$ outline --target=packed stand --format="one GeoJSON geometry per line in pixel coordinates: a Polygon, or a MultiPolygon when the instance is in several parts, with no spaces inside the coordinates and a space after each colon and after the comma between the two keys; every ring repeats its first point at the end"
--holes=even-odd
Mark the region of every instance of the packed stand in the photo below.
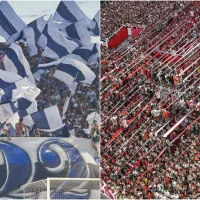
{"type": "MultiPolygon", "coordinates": [[[[84,84],[78,84],[77,88],[75,93],[70,100],[69,106],[67,111],[63,117],[63,122],[69,121],[70,125],[70,130],[74,129],[76,131],[71,134],[73,137],[77,137],[90,138],[91,134],[88,131],[89,126],[86,120],[87,117],[90,113],[99,111],[99,81],[98,77],[93,81],[92,85],[84,84]]],[[[37,86],[41,91],[39,95],[36,100],[37,101],[38,111],[39,111],[54,105],[57,105],[61,116],[63,115],[63,107],[66,100],[67,94],[68,96],[69,89],[66,84],[55,78],[53,75],[57,67],[55,65],[54,69],[46,70],[41,76],[39,81],[35,81],[37,86]]],[[[24,54],[30,65],[31,69],[33,69],[39,64],[49,63],[53,61],[52,59],[44,57],[43,58],[40,51],[36,56],[30,57],[28,51],[27,46],[23,43],[19,43],[22,49],[24,54]]],[[[67,135],[63,135],[62,130],[57,130],[57,131],[50,133],[39,131],[41,133],[37,136],[44,137],[68,137],[67,135]]],[[[96,75],[99,73],[99,64],[90,67],[96,75]]],[[[1,69],[3,69],[3,65],[1,65],[1,69]]]]}
{"type": "MultiPolygon", "coordinates": [[[[154,2],[143,1],[127,2],[129,1],[124,2],[120,1],[114,2],[116,1],[108,1],[105,7],[101,8],[101,36],[102,40],[105,40],[112,36],[116,31],[122,27],[122,25],[125,25],[133,27],[141,27],[145,28],[145,32],[141,33],[143,35],[148,32],[153,28],[160,29],[159,23],[168,17],[169,13],[177,11],[181,7],[179,6],[184,6],[185,2],[179,3],[181,2],[173,2],[173,3],[165,1],[166,2],[158,2],[154,1],[154,2]],[[162,9],[162,13],[158,11],[162,9]]],[[[102,60],[110,54],[114,50],[109,50],[105,48],[101,48],[101,54],[102,60]]],[[[131,40],[130,43],[131,44],[138,39],[136,36],[135,40],[131,40]]]]}
{"type": "Polygon", "coordinates": [[[102,124],[101,128],[102,164],[102,179],[116,192],[116,197],[129,199],[138,198],[150,199],[155,198],[198,198],[200,194],[199,173],[199,162],[200,150],[199,146],[200,116],[200,67],[200,59],[199,42],[200,26],[199,22],[200,12],[200,2],[177,2],[176,7],[179,10],[173,14],[173,18],[165,24],[158,24],[163,27],[158,31],[152,30],[142,43],[133,40],[134,50],[125,52],[121,54],[117,53],[112,57],[108,58],[103,66],[107,71],[101,74],[101,114],[102,124]]]}

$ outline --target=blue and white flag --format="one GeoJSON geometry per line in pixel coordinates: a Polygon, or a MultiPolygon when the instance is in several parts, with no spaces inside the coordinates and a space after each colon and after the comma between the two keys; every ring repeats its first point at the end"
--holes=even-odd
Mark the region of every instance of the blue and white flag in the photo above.
{"type": "Polygon", "coordinates": [[[71,87],[74,82],[74,81],[79,82],[90,84],[91,84],[96,77],[96,76],[92,70],[83,63],[77,60],[70,58],[66,58],[57,68],[54,74],[54,77],[65,83],[68,87],[71,87]]]}
{"type": "Polygon", "coordinates": [[[72,24],[61,30],[62,33],[69,39],[74,41],[81,46],[87,45],[91,44],[91,36],[89,31],[87,27],[86,21],[84,18],[83,20],[76,22],[72,24]]]}
{"type": "Polygon", "coordinates": [[[33,71],[32,69],[33,76],[34,74],[35,79],[39,81],[42,74],[47,70],[57,67],[60,63],[64,61],[64,59],[69,58],[75,59],[89,66],[98,63],[99,55],[99,45],[97,44],[92,44],[90,45],[89,45],[77,48],[70,54],[56,61],[50,62],[51,63],[39,64],[33,71]]]}
{"type": "Polygon", "coordinates": [[[9,48],[8,48],[5,57],[4,55],[3,63],[6,71],[12,72],[17,74],[21,76],[22,77],[28,77],[29,82],[30,82],[35,85],[35,81],[31,71],[30,68],[30,66],[27,60],[24,55],[20,46],[14,43],[13,42],[9,48]]]}
{"type": "Polygon", "coordinates": [[[67,57],[79,60],[79,61],[84,63],[85,64],[89,66],[98,63],[99,55],[100,55],[99,50],[99,44],[91,44],[89,45],[77,48],[71,53],[73,54],[69,54],[67,57]]]}
{"type": "Polygon", "coordinates": [[[84,13],[79,7],[76,3],[75,1],[61,1],[53,17],[54,21],[60,22],[64,22],[66,25],[68,22],[68,26],[70,23],[74,23],[76,22],[84,19],[86,20],[86,24],[88,28],[93,29],[95,26],[95,22],[88,18],[84,13]]]}
{"type": "Polygon", "coordinates": [[[21,19],[15,12],[8,2],[6,1],[1,1],[0,6],[0,35],[4,37],[7,40],[14,34],[19,32],[25,28],[26,26],[26,25],[21,19]]]}
{"type": "Polygon", "coordinates": [[[0,118],[0,122],[3,123],[7,120],[11,118],[13,115],[19,111],[24,111],[31,106],[32,103],[28,100],[22,97],[23,98],[20,98],[15,101],[8,103],[0,105],[0,114],[1,112],[0,118]]]}
{"type": "Polygon", "coordinates": [[[40,78],[43,73],[47,70],[57,67],[65,58],[66,57],[59,59],[59,60],[48,63],[43,64],[39,64],[37,67],[32,70],[32,72],[34,76],[37,81],[40,81],[40,78]]]}
{"type": "Polygon", "coordinates": [[[93,36],[99,36],[100,34],[100,12],[98,11],[94,18],[93,19],[93,20],[95,23],[96,24],[94,29],[90,29],[92,37],[93,36]]]}
{"type": "Polygon", "coordinates": [[[4,71],[0,69],[0,90],[10,86],[11,85],[15,82],[21,79],[22,79],[22,77],[15,73],[11,72],[4,71]]]}
{"type": "Polygon", "coordinates": [[[44,57],[48,57],[56,60],[71,53],[74,49],[78,47],[77,43],[74,42],[67,39],[58,29],[52,18],[53,17],[50,17],[38,41],[38,45],[44,50],[42,54],[44,57]]]}
{"type": "Polygon", "coordinates": [[[76,94],[75,93],[78,83],[76,81],[72,84],[71,85],[69,88],[69,91],[66,98],[63,108],[62,117],[64,117],[69,105],[69,104],[72,94],[76,94]]]}
{"type": "Polygon", "coordinates": [[[64,104],[62,113],[62,117],[64,117],[69,105],[70,100],[71,98],[72,92],[69,90],[64,104]]]}
{"type": "Polygon", "coordinates": [[[40,89],[35,87],[34,85],[28,82],[27,78],[25,78],[18,81],[19,82],[14,83],[8,87],[1,90],[0,91],[0,104],[3,104],[8,103],[12,101],[14,101],[22,97],[32,102],[35,101],[36,97],[40,94],[40,89]]]}
{"type": "Polygon", "coordinates": [[[39,39],[43,30],[44,30],[45,26],[47,23],[47,22],[44,18],[44,16],[41,17],[35,20],[28,24],[28,28],[29,27],[33,28],[34,32],[35,42],[36,42],[36,44],[39,39]]]}
{"type": "Polygon", "coordinates": [[[28,50],[30,57],[31,57],[38,54],[38,50],[36,44],[35,37],[35,33],[33,28],[31,27],[29,27],[24,30],[23,31],[23,38],[26,42],[28,49],[28,50]]]}
{"type": "Polygon", "coordinates": [[[41,34],[47,22],[45,21],[44,16],[41,17],[33,21],[27,25],[27,27],[19,33],[18,32],[18,36],[16,39],[16,35],[13,35],[7,42],[6,40],[6,45],[8,45],[12,43],[13,42],[19,41],[20,42],[26,42],[28,49],[30,57],[31,57],[37,54],[38,52],[37,45],[37,41],[38,41],[41,34]]]}
{"type": "Polygon", "coordinates": [[[39,129],[43,131],[50,132],[52,132],[58,129],[59,129],[64,126],[64,125],[61,118],[57,105],[56,105],[49,107],[44,109],[44,110],[36,112],[24,117],[23,120],[24,124],[30,127],[35,123],[38,121],[40,122],[39,129]]]}

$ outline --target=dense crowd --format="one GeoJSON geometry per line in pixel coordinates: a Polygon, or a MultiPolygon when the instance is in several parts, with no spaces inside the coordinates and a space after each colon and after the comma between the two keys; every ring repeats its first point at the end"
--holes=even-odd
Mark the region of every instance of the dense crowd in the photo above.
{"type": "Polygon", "coordinates": [[[139,24],[146,25],[142,35],[130,41],[130,48],[121,53],[117,52],[108,57],[109,50],[104,49],[101,71],[101,144],[102,165],[101,174],[103,180],[114,192],[116,197],[122,199],[129,199],[142,198],[146,199],[181,198],[200,198],[200,186],[199,182],[200,174],[199,166],[200,162],[200,84],[200,54],[199,43],[200,25],[199,21],[200,15],[200,2],[111,2],[100,14],[106,18],[102,25],[106,37],[110,30],[106,25],[108,21],[120,16],[119,24],[112,23],[112,30],[118,29],[121,23],[135,23],[133,18],[127,17],[130,10],[138,16],[139,24]],[[138,15],[137,10],[148,13],[148,24],[145,15],[138,15]],[[159,21],[156,17],[161,15],[169,20],[159,21]],[[154,21],[158,22],[156,27],[154,21]],[[134,9],[130,9],[133,5],[134,9]]]}
{"type": "MultiPolygon", "coordinates": [[[[69,128],[69,133],[65,134],[60,130],[50,133],[39,131],[40,134],[37,136],[62,136],[67,137],[70,135],[76,137],[91,138],[92,136],[88,131],[89,125],[86,119],[89,114],[93,112],[97,112],[98,114],[99,108],[99,76],[98,78],[99,70],[99,64],[91,66],[90,67],[97,76],[91,85],[79,83],[75,92],[72,96],[70,100],[68,108],[66,112],[63,117],[63,107],[66,100],[67,94],[68,96],[69,89],[66,84],[55,78],[53,75],[57,67],[56,65],[53,69],[45,70],[38,81],[36,79],[36,86],[42,91],[36,99],[38,108],[38,112],[39,111],[51,106],[56,105],[58,106],[59,111],[64,123],[68,121],[70,125],[69,128]],[[71,133],[70,130],[75,130],[71,133]]],[[[29,63],[32,70],[40,64],[49,63],[54,60],[42,56],[40,51],[36,56],[30,57],[28,51],[27,46],[23,43],[18,43],[22,48],[23,52],[29,63]]]]}
{"type": "MultiPolygon", "coordinates": [[[[101,8],[101,36],[102,40],[105,40],[112,36],[122,25],[129,25],[132,27],[141,27],[145,28],[146,33],[153,28],[160,29],[160,23],[164,20],[168,20],[167,18],[170,12],[174,12],[179,10],[180,6],[184,6],[188,2],[172,2],[172,3],[167,1],[163,2],[159,2],[139,1],[135,1],[130,4],[128,1],[123,2],[119,1],[115,2],[109,1],[105,7],[101,8]],[[162,10],[162,12],[159,11],[162,10]]],[[[101,52],[102,59],[114,50],[108,50],[102,47],[101,52]]],[[[139,38],[131,39],[131,43],[135,42],[139,38]]],[[[145,33],[143,31],[142,35],[145,33]]]]}

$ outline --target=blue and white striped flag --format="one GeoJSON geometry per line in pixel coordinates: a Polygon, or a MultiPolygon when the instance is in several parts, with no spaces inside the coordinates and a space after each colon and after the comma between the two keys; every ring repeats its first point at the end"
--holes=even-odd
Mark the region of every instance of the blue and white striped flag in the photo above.
{"type": "Polygon", "coordinates": [[[40,89],[35,87],[34,85],[29,82],[28,82],[27,78],[24,78],[14,83],[8,87],[1,90],[0,91],[0,104],[3,104],[8,103],[12,101],[16,100],[22,97],[23,97],[28,100],[32,102],[35,101],[36,97],[40,94],[40,89]]]}
{"type": "Polygon", "coordinates": [[[93,19],[93,20],[95,23],[96,24],[94,29],[90,29],[92,37],[93,36],[99,36],[100,34],[100,12],[98,11],[94,18],[93,19]]]}
{"type": "Polygon", "coordinates": [[[21,42],[26,42],[28,49],[30,57],[31,57],[37,54],[38,52],[37,45],[37,41],[38,41],[41,34],[47,22],[45,21],[44,16],[41,17],[33,21],[27,25],[28,26],[17,35],[19,35],[16,39],[16,37],[14,34],[6,43],[7,45],[12,44],[10,43],[18,41],[21,42]]]}
{"type": "Polygon", "coordinates": [[[64,59],[69,58],[75,59],[89,66],[98,63],[99,55],[99,45],[97,44],[93,44],[89,45],[77,48],[70,54],[56,61],[50,62],[51,63],[40,64],[35,68],[32,71],[35,78],[35,79],[39,81],[42,74],[47,70],[57,67],[64,59]]]}
{"type": "Polygon", "coordinates": [[[38,41],[38,45],[44,50],[42,54],[44,57],[48,57],[56,60],[71,53],[74,49],[78,47],[77,43],[76,43],[73,41],[68,40],[58,29],[55,23],[52,18],[53,17],[50,17],[40,37],[38,41]]]}
{"type": "Polygon", "coordinates": [[[28,100],[22,97],[23,98],[20,98],[15,101],[8,103],[0,105],[0,114],[1,112],[0,118],[0,122],[3,123],[7,120],[11,118],[13,115],[19,111],[23,111],[22,112],[26,111],[26,109],[30,107],[32,103],[28,100]]]}
{"type": "Polygon", "coordinates": [[[22,77],[28,77],[29,82],[30,82],[35,85],[35,81],[31,71],[30,68],[30,66],[27,60],[24,55],[20,46],[14,43],[13,42],[9,48],[8,48],[5,57],[4,55],[3,63],[6,71],[12,72],[16,73],[22,77]]]}
{"type": "Polygon", "coordinates": [[[76,89],[78,84],[75,80],[73,84],[71,84],[71,86],[69,88],[69,92],[68,93],[64,104],[62,113],[62,117],[64,117],[66,112],[68,108],[72,93],[73,94],[75,94],[76,89]]]}
{"type": "Polygon", "coordinates": [[[84,13],[79,7],[76,3],[75,1],[61,1],[54,15],[53,20],[59,22],[63,22],[68,25],[84,19],[86,20],[86,24],[88,28],[93,29],[95,26],[95,22],[88,18],[84,13]]]}
{"type": "Polygon", "coordinates": [[[87,66],[83,63],[77,60],[70,58],[66,58],[57,68],[54,74],[54,78],[55,77],[66,84],[69,88],[71,87],[74,82],[74,81],[79,82],[90,84],[91,84],[96,77],[96,76],[92,70],[87,66]]]}
{"type": "Polygon", "coordinates": [[[47,70],[57,67],[65,58],[66,57],[59,59],[59,60],[48,63],[43,64],[39,64],[37,67],[32,70],[32,72],[34,76],[37,81],[40,81],[40,78],[43,73],[47,70]]]}
{"type": "Polygon", "coordinates": [[[75,41],[78,45],[82,46],[91,44],[91,36],[86,24],[86,20],[84,18],[83,20],[73,23],[60,31],[69,39],[75,41]]]}
{"type": "Polygon", "coordinates": [[[58,129],[59,129],[64,126],[64,125],[61,118],[57,105],[56,105],[46,108],[43,110],[36,112],[24,117],[23,120],[24,124],[30,127],[35,123],[38,121],[40,122],[39,129],[43,131],[50,132],[52,132],[58,129]]]}
{"type": "Polygon", "coordinates": [[[79,60],[79,61],[84,63],[85,64],[89,66],[98,63],[98,59],[100,54],[99,51],[99,44],[91,44],[89,45],[77,48],[71,53],[73,54],[69,54],[67,57],[79,60]]]}
{"type": "Polygon", "coordinates": [[[29,27],[33,28],[34,32],[35,42],[36,42],[36,44],[39,39],[43,30],[44,30],[45,26],[47,23],[47,22],[44,18],[44,16],[41,17],[35,20],[28,24],[28,28],[29,27]]]}
{"type": "Polygon", "coordinates": [[[0,69],[0,90],[10,86],[11,85],[15,82],[21,79],[22,79],[22,77],[15,73],[11,72],[4,71],[0,69]]]}
{"type": "Polygon", "coordinates": [[[6,1],[1,1],[0,6],[0,35],[4,37],[7,40],[14,34],[19,32],[25,28],[26,26],[26,25],[21,19],[15,12],[8,2],[6,1]]]}

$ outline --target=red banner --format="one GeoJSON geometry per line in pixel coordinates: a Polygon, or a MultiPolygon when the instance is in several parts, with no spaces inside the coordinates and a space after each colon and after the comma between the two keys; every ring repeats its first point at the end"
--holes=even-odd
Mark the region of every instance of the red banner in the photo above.
{"type": "Polygon", "coordinates": [[[120,30],[115,33],[110,39],[109,37],[108,44],[108,48],[110,49],[118,47],[122,42],[128,38],[128,32],[127,27],[122,26],[124,27],[120,28],[120,30]]]}
{"type": "Polygon", "coordinates": [[[143,29],[141,28],[131,28],[131,34],[134,38],[135,37],[141,33],[143,29]]]}

